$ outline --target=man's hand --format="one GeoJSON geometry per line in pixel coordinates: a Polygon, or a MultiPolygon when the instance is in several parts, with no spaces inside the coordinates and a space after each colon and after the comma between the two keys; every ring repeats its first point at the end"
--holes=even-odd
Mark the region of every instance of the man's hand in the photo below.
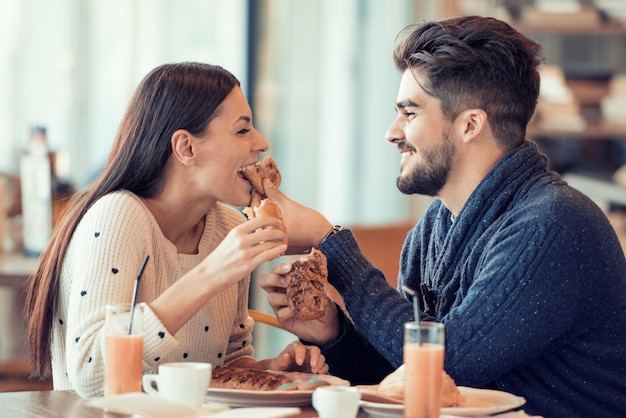
{"type": "Polygon", "coordinates": [[[335,340],[338,336],[340,332],[340,324],[336,304],[331,300],[328,301],[325,313],[322,317],[314,320],[301,321],[296,319],[294,312],[290,309],[286,293],[286,288],[287,282],[286,275],[291,269],[291,263],[283,263],[276,266],[271,273],[262,275],[258,278],[257,282],[262,289],[269,293],[268,301],[281,325],[287,330],[302,339],[320,346],[325,345],[335,340]]]}

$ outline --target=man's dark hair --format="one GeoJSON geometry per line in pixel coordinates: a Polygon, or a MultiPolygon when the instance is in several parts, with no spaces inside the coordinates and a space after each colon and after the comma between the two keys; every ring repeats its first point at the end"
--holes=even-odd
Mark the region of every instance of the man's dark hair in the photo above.
{"type": "Polygon", "coordinates": [[[539,93],[540,81],[538,67],[542,61],[540,45],[524,36],[505,22],[494,18],[474,16],[466,16],[409,26],[400,32],[394,45],[393,56],[396,66],[403,71],[408,68],[426,77],[422,87],[427,93],[439,99],[444,115],[451,120],[466,109],[479,108],[487,113],[492,132],[503,149],[510,149],[520,144],[525,138],[527,125],[535,110],[539,93]]]}

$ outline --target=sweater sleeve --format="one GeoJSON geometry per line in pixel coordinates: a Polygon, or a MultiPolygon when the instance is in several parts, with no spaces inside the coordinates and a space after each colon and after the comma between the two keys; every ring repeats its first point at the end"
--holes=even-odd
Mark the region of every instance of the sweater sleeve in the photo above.
{"type": "MultiPolygon", "coordinates": [[[[412,304],[388,283],[382,272],[371,264],[361,252],[355,239],[350,230],[343,230],[323,242],[320,248],[328,258],[329,281],[343,297],[346,308],[353,323],[344,320],[344,329],[341,339],[328,350],[330,367],[335,367],[346,358],[358,359],[368,363],[380,363],[386,360],[387,364],[381,365],[377,377],[378,381],[387,374],[402,364],[403,342],[403,323],[414,320],[412,304]]],[[[361,377],[358,372],[361,367],[353,367],[352,372],[346,368],[346,379],[358,384],[361,377]]],[[[372,376],[366,379],[371,380],[372,376]]]]}
{"type": "Polygon", "coordinates": [[[338,308],[342,330],[340,337],[328,346],[322,347],[322,351],[329,365],[331,374],[350,381],[352,385],[363,384],[377,384],[387,375],[393,371],[394,369],[384,357],[379,353],[365,340],[357,333],[352,323],[344,314],[342,310],[338,308]],[[369,366],[363,367],[364,363],[369,366]]]}
{"type": "MultiPolygon", "coordinates": [[[[70,283],[61,297],[67,300],[68,309],[65,318],[60,318],[66,328],[65,355],[67,374],[72,386],[82,397],[102,396],[104,383],[105,305],[131,302],[137,273],[149,248],[150,227],[141,207],[136,201],[119,194],[104,197],[94,204],[81,221],[74,234],[63,264],[63,275],[70,283]]],[[[170,335],[163,332],[164,326],[144,303],[144,370],[152,368],[145,361],[147,355],[151,357],[157,352],[167,352],[177,345],[176,340],[170,335]]],[[[153,268],[146,268],[142,281],[152,282],[153,268]]]]}

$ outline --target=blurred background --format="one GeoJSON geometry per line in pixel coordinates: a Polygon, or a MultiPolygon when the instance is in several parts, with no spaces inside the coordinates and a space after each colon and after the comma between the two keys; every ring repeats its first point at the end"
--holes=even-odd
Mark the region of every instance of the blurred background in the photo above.
{"type": "MultiPolygon", "coordinates": [[[[24,243],[20,190],[20,159],[33,140],[32,126],[43,127],[54,174],[51,182],[53,202],[63,202],[64,196],[88,184],[104,163],[128,100],[140,79],[154,67],[167,62],[201,61],[224,66],[238,77],[251,104],[256,128],[267,138],[283,175],[282,190],[297,201],[322,211],[333,223],[362,228],[408,227],[418,219],[430,198],[401,195],[394,185],[399,169],[399,154],[384,139],[385,131],[395,116],[394,105],[400,75],[391,61],[391,48],[396,34],[407,24],[469,13],[502,18],[543,45],[546,61],[542,71],[542,90],[540,102],[528,134],[549,155],[553,168],[594,199],[604,208],[622,237],[626,229],[622,208],[626,207],[626,39],[626,0],[220,0],[0,0],[0,209],[0,249],[7,254],[23,253],[24,243]]],[[[23,353],[18,277],[34,265],[19,259],[9,286],[0,285],[0,360],[23,353]]],[[[260,356],[271,355],[291,337],[270,329],[259,331],[257,347],[260,356]]],[[[252,288],[252,307],[267,311],[264,293],[252,288]]],[[[6,255],[0,268],[9,268],[6,255]]],[[[386,244],[379,234],[373,240],[386,244]]]]}

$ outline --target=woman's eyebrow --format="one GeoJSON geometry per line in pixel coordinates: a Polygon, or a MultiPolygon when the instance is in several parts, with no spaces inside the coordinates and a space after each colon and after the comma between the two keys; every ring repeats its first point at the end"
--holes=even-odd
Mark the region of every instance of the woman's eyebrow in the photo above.
{"type": "Polygon", "coordinates": [[[246,115],[243,115],[236,119],[233,125],[239,122],[239,121],[243,121],[247,123],[251,123],[252,119],[251,117],[246,115]]]}

